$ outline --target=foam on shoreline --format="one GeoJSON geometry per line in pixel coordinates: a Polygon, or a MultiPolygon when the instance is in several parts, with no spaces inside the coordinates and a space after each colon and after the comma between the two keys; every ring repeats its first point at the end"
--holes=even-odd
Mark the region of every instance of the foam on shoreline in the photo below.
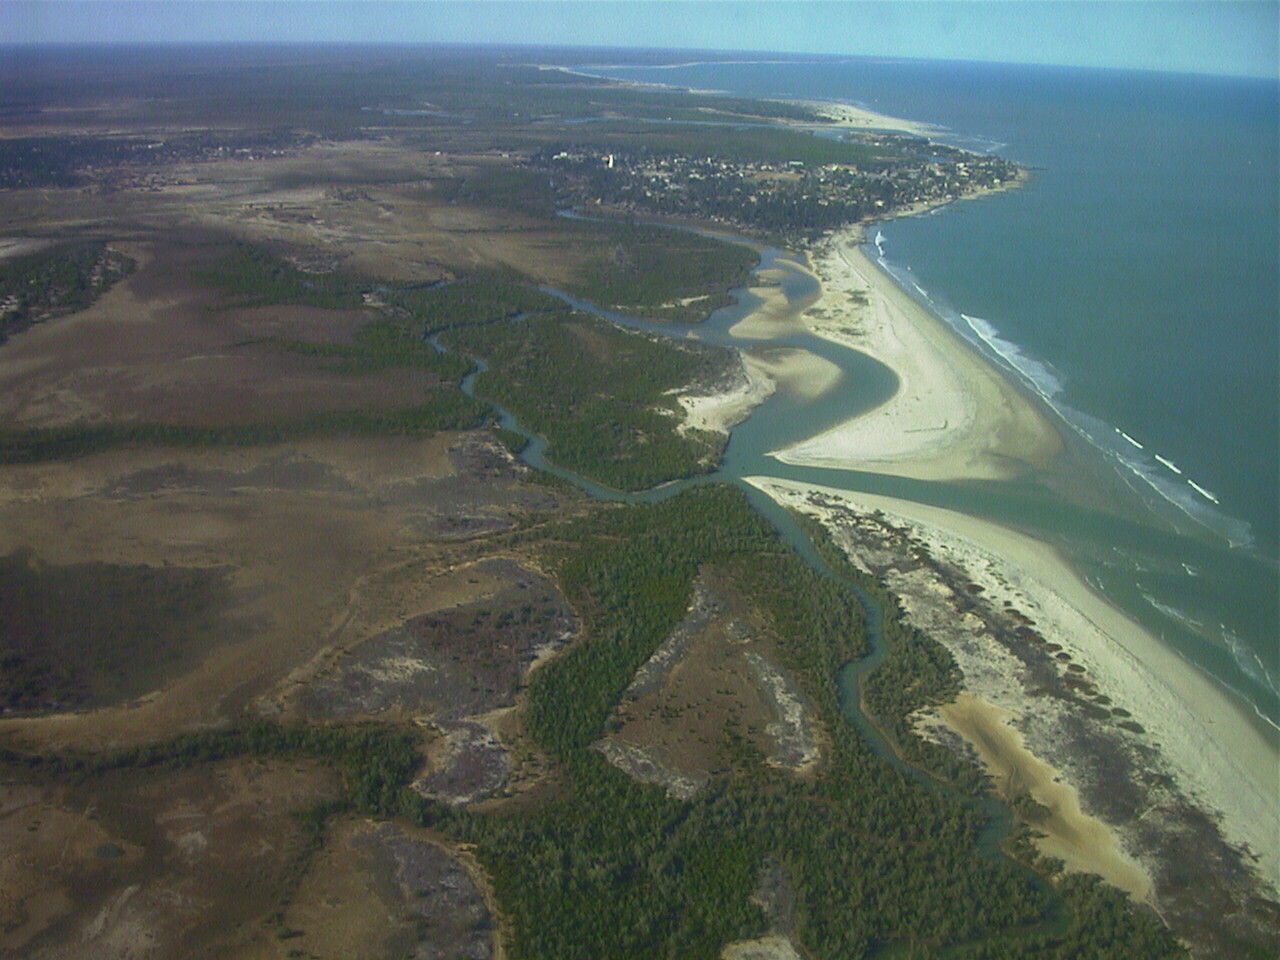
{"type": "Polygon", "coordinates": [[[1027,470],[1045,467],[1061,449],[1061,437],[1039,410],[928,311],[907,295],[861,252],[862,229],[853,227],[826,238],[811,254],[823,294],[802,316],[813,334],[865,353],[892,368],[899,380],[899,389],[888,402],[805,441],[774,452],[777,459],[790,464],[853,469],[928,480],[1007,479],[1027,470]]]}

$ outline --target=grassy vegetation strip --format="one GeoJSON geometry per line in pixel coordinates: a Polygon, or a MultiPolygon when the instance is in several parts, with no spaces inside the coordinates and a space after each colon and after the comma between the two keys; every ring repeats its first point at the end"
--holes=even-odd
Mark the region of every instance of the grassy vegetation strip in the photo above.
{"type": "Polygon", "coordinates": [[[441,338],[448,348],[485,360],[490,369],[476,377],[475,392],[498,403],[518,417],[523,427],[548,439],[548,457],[557,464],[614,489],[638,490],[709,469],[719,452],[703,439],[678,434],[677,406],[670,393],[694,382],[713,378],[723,360],[720,354],[656,340],[580,314],[551,317],[533,317],[523,322],[452,330],[441,338]]]}
{"type": "Polygon", "coordinates": [[[259,423],[211,427],[152,424],[82,425],[0,432],[0,464],[29,463],[73,459],[125,446],[180,447],[226,447],[268,445],[304,438],[327,435],[385,436],[428,436],[437,431],[470,429],[483,423],[489,412],[487,405],[457,390],[448,387],[435,390],[431,403],[394,411],[333,411],[283,423],[259,423]]]}

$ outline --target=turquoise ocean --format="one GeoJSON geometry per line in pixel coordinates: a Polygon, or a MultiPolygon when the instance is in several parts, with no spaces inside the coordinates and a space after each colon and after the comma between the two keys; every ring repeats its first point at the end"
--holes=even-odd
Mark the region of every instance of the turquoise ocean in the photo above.
{"type": "Polygon", "coordinates": [[[1031,169],[1031,181],[1020,190],[870,227],[866,250],[906,289],[1055,415],[1070,450],[1056,469],[1018,483],[959,486],[896,481],[848,472],[815,481],[951,506],[1021,527],[1060,546],[1090,583],[1184,657],[1230,689],[1272,728],[1280,724],[1280,397],[1276,383],[1280,360],[1280,84],[1273,80],[970,63],[859,59],[836,62],[689,63],[664,67],[585,66],[583,72],[758,97],[842,101],[937,126],[936,140],[1009,158],[1031,169]]]}

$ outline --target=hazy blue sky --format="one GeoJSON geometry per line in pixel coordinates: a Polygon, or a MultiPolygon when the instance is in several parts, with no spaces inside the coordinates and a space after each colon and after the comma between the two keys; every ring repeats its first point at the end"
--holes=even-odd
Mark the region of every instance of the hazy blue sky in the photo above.
{"type": "Polygon", "coordinates": [[[208,0],[0,0],[0,41],[335,41],[478,42],[738,50],[1052,63],[1276,77],[1280,28],[1280,2],[1028,2],[823,2],[763,0],[752,2],[619,2],[612,0],[493,2],[489,0],[402,0],[215,2],[208,0]]]}

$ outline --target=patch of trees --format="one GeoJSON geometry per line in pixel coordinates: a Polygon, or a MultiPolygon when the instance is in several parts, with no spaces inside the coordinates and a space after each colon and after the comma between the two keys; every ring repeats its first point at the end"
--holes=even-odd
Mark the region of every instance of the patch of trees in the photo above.
{"type": "Polygon", "coordinates": [[[313,273],[301,270],[259,246],[242,243],[197,276],[203,281],[219,288],[230,298],[229,307],[241,308],[269,304],[294,304],[333,309],[355,309],[365,305],[364,294],[374,286],[368,279],[339,271],[313,273]]]}
{"type": "Polygon", "coordinates": [[[777,546],[769,528],[757,514],[741,506],[740,494],[728,487],[699,487],[661,503],[601,511],[564,534],[574,545],[561,570],[562,587],[575,609],[590,616],[585,639],[535,675],[530,690],[528,727],[552,755],[567,761],[602,735],[606,720],[639,667],[684,616],[699,563],[723,561],[744,553],[756,556],[777,546]]]}
{"type": "Polygon", "coordinates": [[[109,250],[103,242],[76,242],[29,254],[0,260],[0,342],[40,321],[85,309],[117,282],[130,274],[136,265],[129,257],[109,250]]]}
{"type": "Polygon", "coordinates": [[[625,223],[609,224],[579,222],[577,229],[601,251],[578,269],[572,282],[567,285],[567,292],[590,302],[653,319],[699,321],[718,308],[733,302],[728,290],[746,283],[760,257],[748,247],[704,237],[692,232],[625,223]],[[680,299],[704,298],[688,305],[680,305],[680,299]]]}
{"type": "Polygon", "coordinates": [[[454,280],[428,285],[392,284],[379,287],[377,293],[381,300],[394,310],[402,311],[421,325],[428,336],[456,327],[490,323],[513,319],[523,315],[564,311],[564,301],[540,290],[518,277],[485,271],[480,271],[454,280]]]}
{"type": "Polygon", "coordinates": [[[464,357],[439,351],[417,333],[394,321],[383,320],[367,324],[356,333],[351,344],[342,344],[296,340],[274,337],[252,342],[267,344],[291,353],[321,358],[331,361],[327,366],[330,371],[342,374],[369,374],[392,368],[414,368],[432,371],[442,380],[457,383],[474,368],[464,357]]]}
{"type": "Polygon", "coordinates": [[[483,359],[489,367],[474,380],[476,393],[505,407],[518,417],[523,427],[548,439],[547,456],[556,463],[608,487],[636,491],[709,469],[720,451],[703,438],[682,436],[676,431],[679,421],[671,392],[716,375],[725,361],[725,354],[659,340],[577,313],[530,317],[520,322],[448,330],[441,339],[450,349],[483,359]]]}

